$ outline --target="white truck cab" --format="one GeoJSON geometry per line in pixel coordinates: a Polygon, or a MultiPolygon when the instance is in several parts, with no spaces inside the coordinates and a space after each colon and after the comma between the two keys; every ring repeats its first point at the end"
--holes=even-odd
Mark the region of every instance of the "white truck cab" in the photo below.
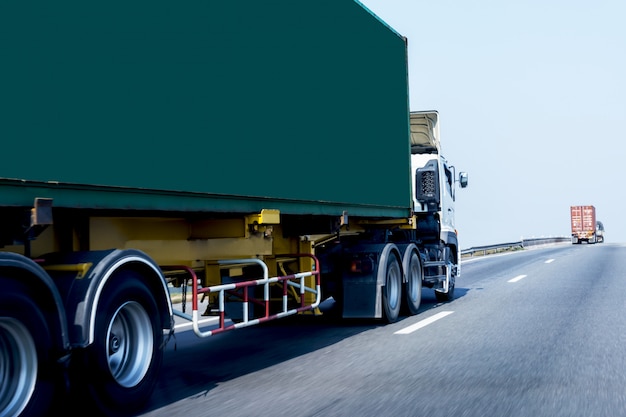
{"type": "Polygon", "coordinates": [[[428,244],[428,250],[424,252],[425,282],[435,288],[438,297],[447,300],[451,299],[456,277],[460,276],[460,249],[457,238],[455,219],[455,202],[456,182],[462,189],[468,185],[468,174],[462,171],[457,178],[456,171],[441,154],[438,111],[410,112],[411,159],[413,210],[417,220],[418,230],[428,244]]]}
{"type": "Polygon", "coordinates": [[[454,211],[455,193],[457,180],[462,188],[466,187],[468,183],[468,174],[462,171],[457,179],[455,169],[441,154],[438,111],[410,112],[411,141],[411,158],[413,197],[413,208],[416,213],[422,212],[437,211],[441,220],[442,231],[455,231],[454,211]],[[423,180],[418,188],[418,176],[423,180]]]}

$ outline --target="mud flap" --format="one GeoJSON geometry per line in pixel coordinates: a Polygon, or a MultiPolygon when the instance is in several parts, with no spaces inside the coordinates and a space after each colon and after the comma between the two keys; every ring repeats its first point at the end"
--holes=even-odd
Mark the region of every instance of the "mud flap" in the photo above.
{"type": "Polygon", "coordinates": [[[377,317],[377,305],[380,305],[381,294],[377,293],[378,289],[377,286],[376,277],[373,275],[354,277],[343,277],[343,310],[342,314],[343,318],[368,318],[377,317]]]}

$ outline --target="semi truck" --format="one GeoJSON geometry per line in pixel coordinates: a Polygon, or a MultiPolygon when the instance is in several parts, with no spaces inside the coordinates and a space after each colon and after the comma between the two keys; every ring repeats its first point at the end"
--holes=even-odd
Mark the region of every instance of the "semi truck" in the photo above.
{"type": "Polygon", "coordinates": [[[0,130],[2,138],[0,177],[0,416],[46,415],[60,398],[79,399],[91,414],[126,415],[137,413],[149,398],[158,379],[164,349],[180,321],[189,321],[197,337],[207,337],[296,314],[323,315],[322,301],[333,300],[333,308],[344,318],[368,318],[385,323],[418,313],[423,287],[433,288],[438,299],[451,301],[460,271],[460,249],[454,218],[456,190],[467,185],[467,174],[459,172],[441,155],[439,112],[409,110],[407,40],[356,0],[291,1],[191,1],[178,4],[158,0],[74,2],[3,2],[0,6],[0,47],[4,74],[0,81],[0,130]]]}
{"type": "Polygon", "coordinates": [[[596,208],[592,205],[578,205],[576,206],[570,206],[571,230],[571,240],[572,244],[579,244],[583,242],[593,244],[603,241],[603,233],[598,234],[598,223],[596,219],[596,208]]]}

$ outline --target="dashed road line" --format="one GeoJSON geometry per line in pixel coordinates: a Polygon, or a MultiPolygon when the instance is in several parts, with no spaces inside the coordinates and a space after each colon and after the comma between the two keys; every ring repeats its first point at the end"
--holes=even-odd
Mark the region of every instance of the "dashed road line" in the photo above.
{"type": "MultiPolygon", "coordinates": [[[[528,276],[521,274],[523,275],[519,275],[507,281],[510,283],[514,283],[519,281],[523,279],[528,276]]],[[[555,259],[549,259],[544,262],[545,264],[549,264],[555,261],[555,259]]]]}
{"type": "Polygon", "coordinates": [[[443,318],[453,313],[453,311],[443,311],[436,314],[426,319],[420,321],[412,325],[395,332],[394,334],[409,334],[414,332],[443,318]]]}
{"type": "Polygon", "coordinates": [[[519,275],[514,278],[509,280],[508,282],[510,283],[514,283],[519,281],[524,278],[528,276],[526,275],[519,275]]]}

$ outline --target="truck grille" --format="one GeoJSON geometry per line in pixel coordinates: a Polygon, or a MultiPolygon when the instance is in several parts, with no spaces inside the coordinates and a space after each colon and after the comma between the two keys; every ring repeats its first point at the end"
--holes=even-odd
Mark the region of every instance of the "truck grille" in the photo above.
{"type": "Polygon", "coordinates": [[[432,171],[422,172],[421,178],[420,189],[421,195],[426,196],[432,196],[436,195],[436,189],[437,191],[435,173],[432,171]]]}
{"type": "Polygon", "coordinates": [[[437,160],[434,159],[427,162],[422,168],[418,168],[416,172],[416,198],[419,203],[428,205],[428,211],[436,211],[440,203],[440,190],[437,160]]]}

